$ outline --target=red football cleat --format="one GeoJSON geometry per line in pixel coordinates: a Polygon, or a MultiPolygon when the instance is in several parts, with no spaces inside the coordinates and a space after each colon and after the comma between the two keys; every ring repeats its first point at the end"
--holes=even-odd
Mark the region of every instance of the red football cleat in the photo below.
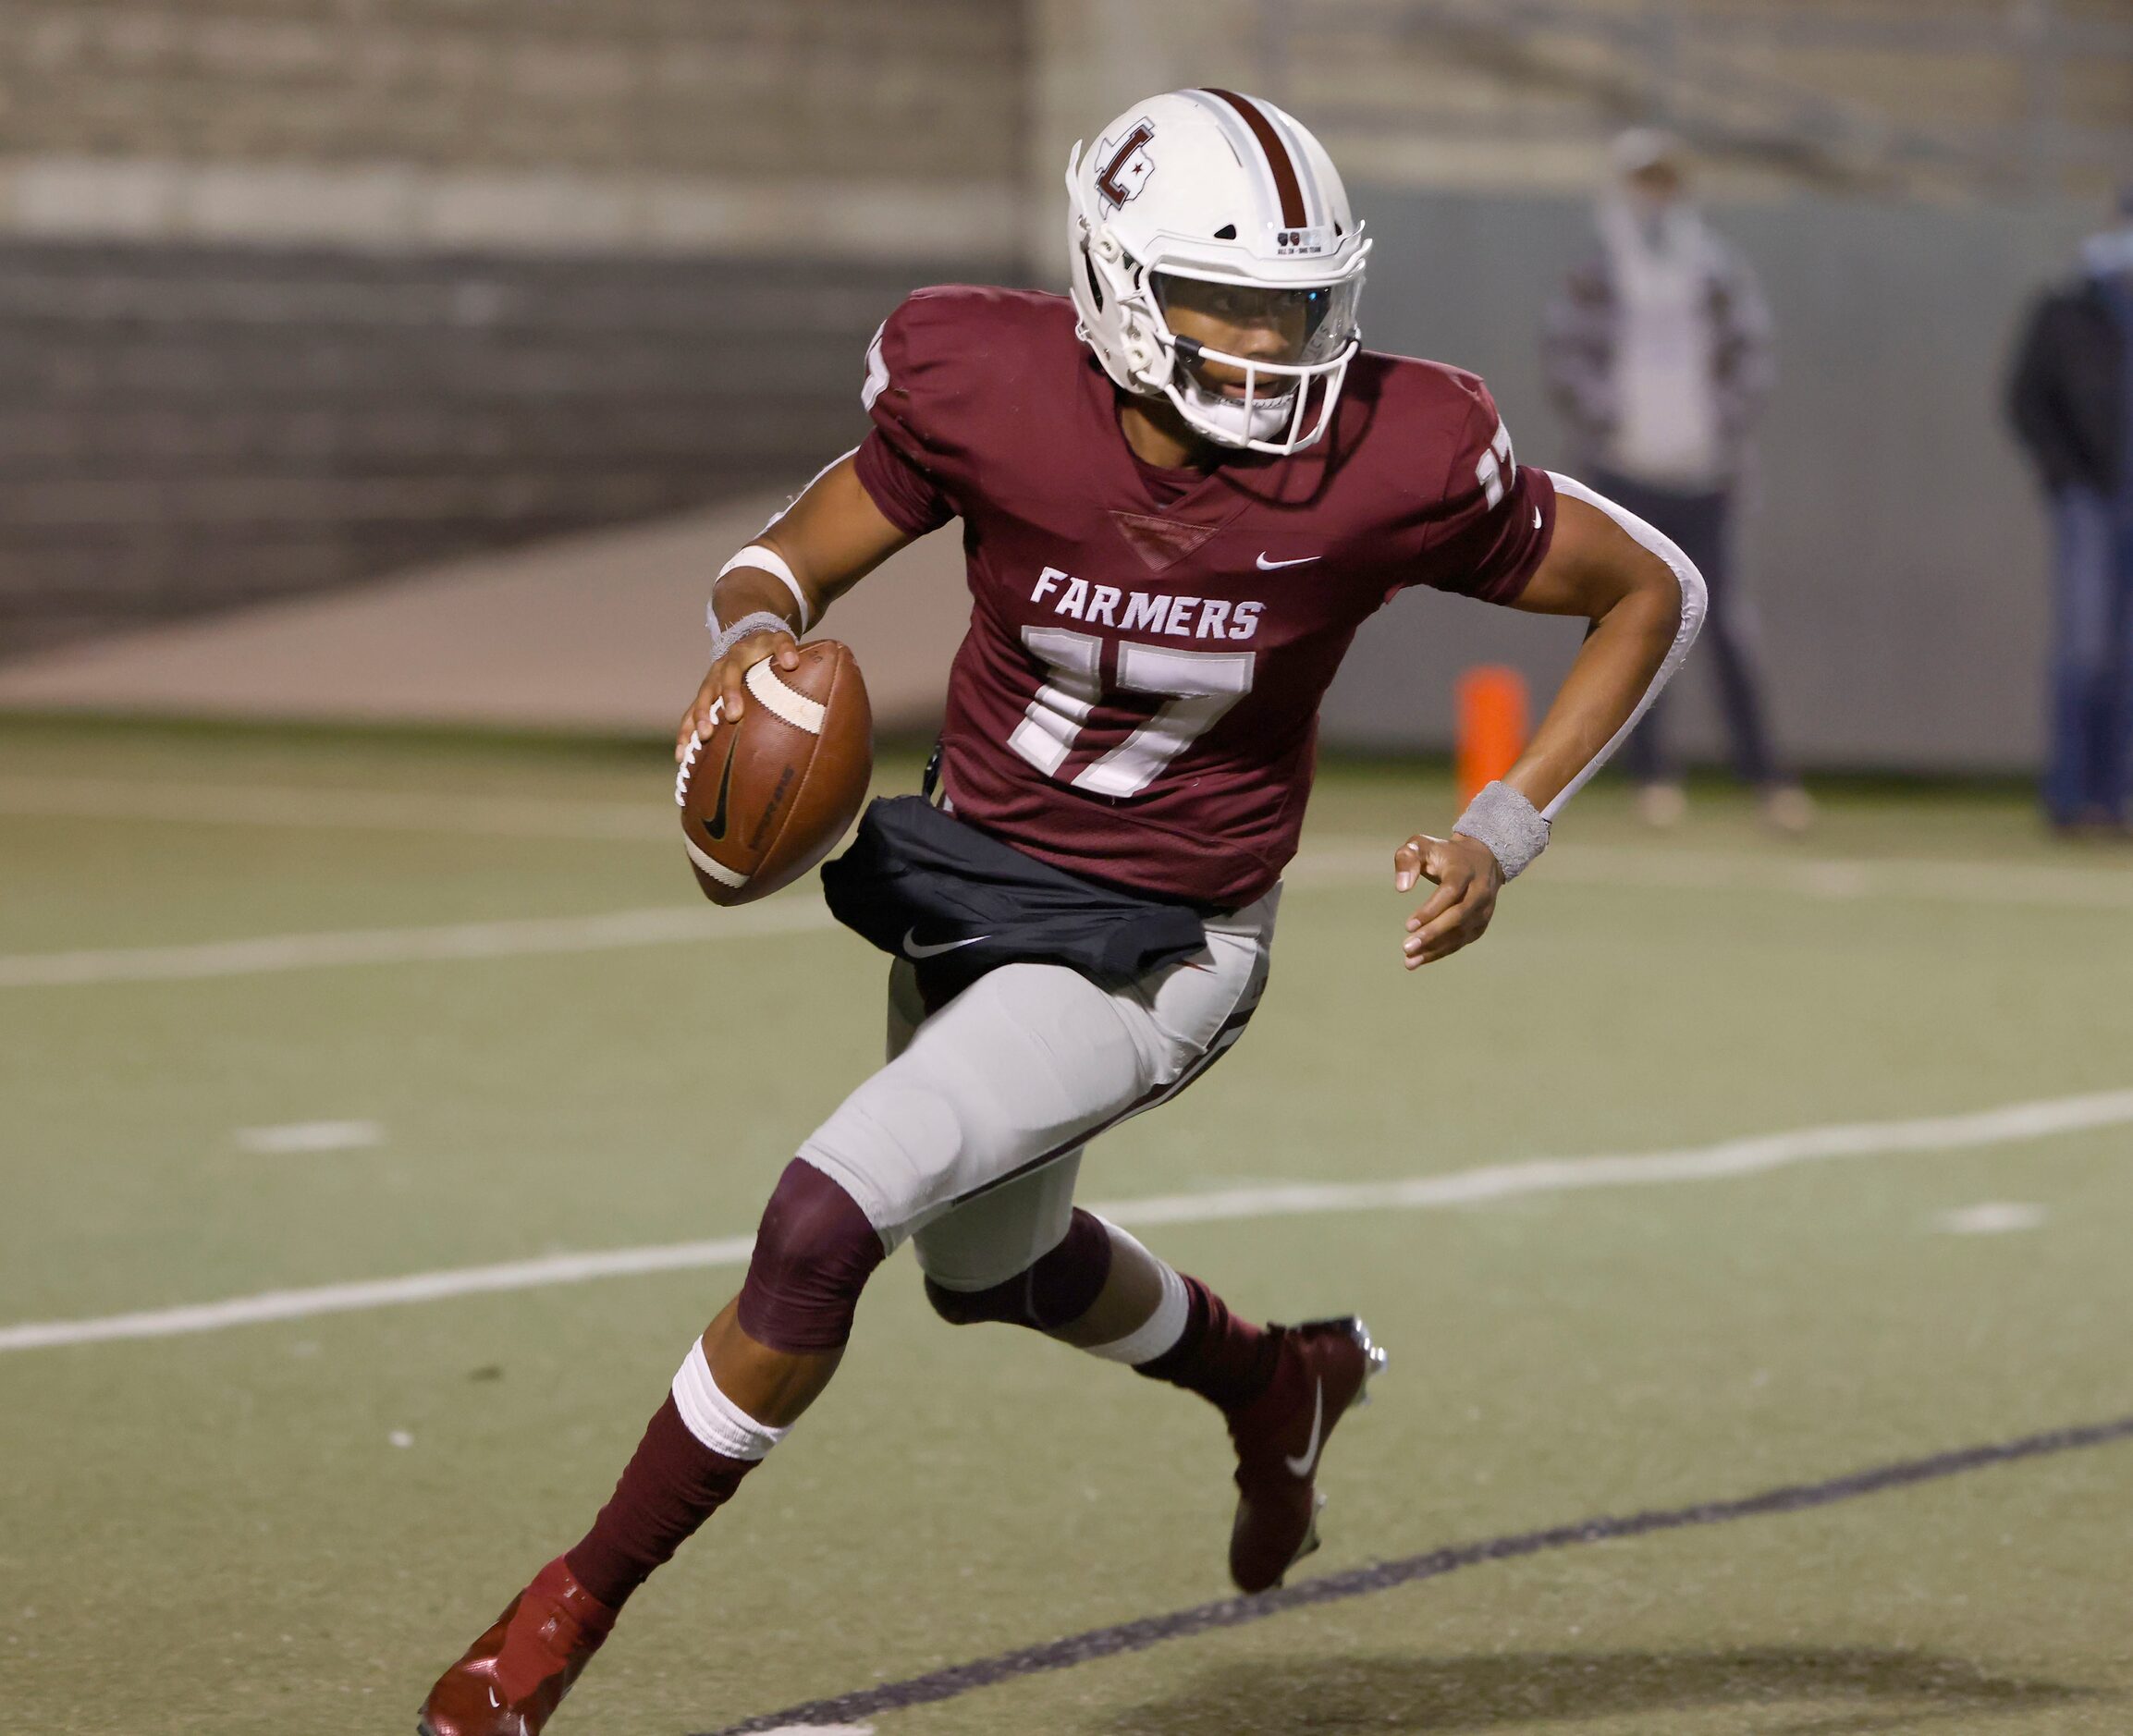
{"type": "Polygon", "coordinates": [[[1283,1336],[1275,1375],[1265,1394],[1230,1416],[1229,1428],[1240,1460],[1234,1478],[1240,1492],[1230,1547],[1230,1574],[1239,1589],[1248,1595],[1278,1587],[1291,1566],[1318,1547],[1315,1517],[1324,1499],[1316,1494],[1315,1480],[1327,1439],[1346,1410],[1366,1400],[1367,1382],[1387,1364],[1387,1353],[1373,1343],[1361,1319],[1346,1317],[1273,1328],[1283,1336]]]}
{"type": "Polygon", "coordinates": [[[432,1689],[418,1719],[418,1736],[536,1736],[612,1627],[616,1613],[594,1598],[575,1579],[563,1558],[551,1561],[432,1689]]]}

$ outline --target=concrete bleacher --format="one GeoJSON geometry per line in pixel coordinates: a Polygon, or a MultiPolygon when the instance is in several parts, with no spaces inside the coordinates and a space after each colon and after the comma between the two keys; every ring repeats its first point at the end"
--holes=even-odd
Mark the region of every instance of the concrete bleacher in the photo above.
{"type": "Polygon", "coordinates": [[[1592,173],[1595,145],[1615,126],[1664,118],[1705,141],[1735,187],[1768,193],[1799,182],[1947,197],[2022,190],[2101,192],[2133,169],[2133,5],[2122,0],[1302,0],[1270,13],[1269,59],[1293,105],[1317,114],[1345,156],[1374,176],[1435,184],[1560,185],[1592,173]]]}
{"type": "Polygon", "coordinates": [[[207,163],[380,163],[596,172],[816,177],[960,184],[1014,136],[1024,37],[1019,6],[985,0],[813,0],[789,5],[734,0],[391,0],[356,6],[318,0],[11,0],[0,39],[0,153],[207,163]]]}
{"type": "Polygon", "coordinates": [[[856,400],[867,336],[909,287],[945,278],[1011,275],[1024,37],[1019,7],[981,0],[816,0],[770,7],[730,0],[386,0],[355,8],[325,0],[19,0],[0,30],[0,658],[129,625],[347,583],[472,551],[670,512],[806,476],[864,429],[856,400]]]}
{"type": "Polygon", "coordinates": [[[334,585],[486,547],[664,513],[807,476],[864,432],[857,397],[868,335],[910,287],[935,275],[913,267],[602,256],[377,254],[217,247],[0,243],[0,645],[16,654],[87,632],[334,585]]]}

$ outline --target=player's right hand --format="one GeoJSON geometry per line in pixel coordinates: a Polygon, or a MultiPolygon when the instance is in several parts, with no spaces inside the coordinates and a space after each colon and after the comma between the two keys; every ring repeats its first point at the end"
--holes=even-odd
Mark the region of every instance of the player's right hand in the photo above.
{"type": "Polygon", "coordinates": [[[692,740],[710,736],[716,716],[732,720],[741,716],[745,704],[743,679],[748,669],[757,663],[775,657],[778,668],[791,672],[799,666],[796,640],[790,632],[766,630],[750,634],[735,642],[725,656],[712,666],[680,723],[675,750],[678,764],[685,757],[692,740]]]}

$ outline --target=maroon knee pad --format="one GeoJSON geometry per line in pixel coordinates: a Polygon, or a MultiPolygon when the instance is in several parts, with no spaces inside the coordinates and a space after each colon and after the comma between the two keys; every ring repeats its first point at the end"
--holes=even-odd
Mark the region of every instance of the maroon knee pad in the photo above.
{"type": "Polygon", "coordinates": [[[790,1355],[822,1353],[841,1349],[849,1339],[860,1293],[886,1253],[878,1233],[852,1197],[825,1172],[797,1157],[787,1166],[763,1216],[737,1312],[741,1328],[752,1340],[790,1355]]]}
{"type": "Polygon", "coordinates": [[[1106,1225],[1090,1214],[1076,1207],[1063,1240],[1022,1273],[978,1292],[949,1290],[927,1278],[925,1287],[928,1301],[940,1316],[956,1325],[993,1322],[1019,1325],[1051,1332],[1078,1319],[1093,1306],[1109,1278],[1113,1249],[1106,1225]]]}

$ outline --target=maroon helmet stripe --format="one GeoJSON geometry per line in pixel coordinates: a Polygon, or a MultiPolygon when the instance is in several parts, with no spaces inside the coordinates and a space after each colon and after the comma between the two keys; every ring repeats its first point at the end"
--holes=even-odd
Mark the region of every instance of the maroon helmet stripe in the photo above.
{"type": "Polygon", "coordinates": [[[1304,226],[1307,221],[1306,202],[1294,163],[1275,128],[1253,101],[1232,92],[1206,86],[1207,92],[1228,103],[1244,121],[1263,151],[1272,173],[1281,207],[1282,224],[1292,227],[1304,226]]]}

